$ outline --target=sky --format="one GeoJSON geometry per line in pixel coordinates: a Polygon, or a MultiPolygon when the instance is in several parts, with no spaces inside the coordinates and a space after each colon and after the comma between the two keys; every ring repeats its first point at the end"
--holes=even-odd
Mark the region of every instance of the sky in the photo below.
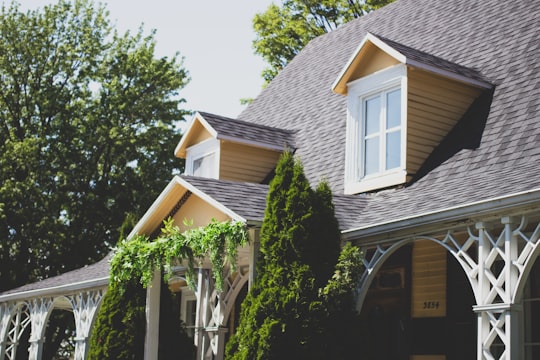
{"type": "MultiPolygon", "coordinates": [[[[171,56],[178,52],[184,59],[184,66],[190,74],[191,82],[179,93],[187,102],[181,107],[191,110],[204,111],[234,118],[245,108],[240,103],[241,98],[254,98],[261,91],[263,83],[261,72],[265,66],[263,60],[253,52],[252,43],[255,37],[252,27],[252,20],[255,14],[263,12],[273,0],[103,0],[109,11],[111,20],[121,32],[127,30],[136,31],[140,24],[144,24],[144,29],[148,32],[152,29],[156,30],[156,52],[158,56],[171,56]]],[[[23,9],[34,9],[56,1],[50,0],[18,0],[23,9]]]]}

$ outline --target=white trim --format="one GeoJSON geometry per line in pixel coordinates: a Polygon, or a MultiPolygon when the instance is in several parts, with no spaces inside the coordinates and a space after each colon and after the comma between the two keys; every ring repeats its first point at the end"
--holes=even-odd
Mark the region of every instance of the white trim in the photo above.
{"type": "Polygon", "coordinates": [[[419,69],[439,75],[443,77],[458,81],[464,83],[478,87],[486,89],[490,89],[493,87],[490,83],[483,81],[477,80],[470,77],[453,72],[430,65],[413,60],[407,58],[406,64],[412,67],[419,69]]]}
{"type": "Polygon", "coordinates": [[[186,149],[185,174],[188,175],[193,175],[193,163],[197,160],[210,155],[214,154],[215,156],[213,163],[209,166],[211,166],[211,174],[210,178],[216,179],[219,177],[220,163],[220,141],[215,138],[209,138],[186,149]]]}
{"type": "Polygon", "coordinates": [[[73,283],[38,289],[12,293],[4,295],[0,295],[0,302],[5,302],[14,300],[35,298],[37,297],[59,295],[67,295],[82,290],[104,287],[109,283],[109,276],[100,278],[73,283]]]}
{"type": "Polygon", "coordinates": [[[423,213],[418,215],[410,216],[386,222],[382,222],[367,226],[349,229],[342,231],[343,239],[347,241],[369,236],[375,236],[389,233],[395,231],[415,228],[421,226],[445,222],[450,222],[469,217],[478,217],[485,214],[508,209],[519,206],[529,206],[535,204],[540,205],[540,188],[531,190],[493,198],[446,208],[440,210],[423,213]]]}
{"type": "Polygon", "coordinates": [[[161,291],[162,275],[160,270],[154,270],[153,278],[152,279],[146,290],[146,304],[145,308],[146,322],[145,342],[144,349],[144,360],[158,360],[159,339],[160,297],[161,291]]]}
{"type": "MultiPolygon", "coordinates": [[[[132,237],[142,233],[141,230],[156,214],[160,210],[162,202],[170,198],[176,203],[185,192],[178,192],[180,186],[184,190],[188,190],[235,221],[239,221],[245,223],[248,221],[229,209],[185,180],[178,176],[175,176],[169,183],[147,211],[137,223],[128,236],[130,240],[132,237]]],[[[171,210],[169,209],[167,213],[171,210]]]]}
{"type": "Polygon", "coordinates": [[[344,193],[353,194],[400,184],[406,182],[406,170],[407,108],[407,69],[405,65],[398,64],[354,81],[348,84],[347,118],[344,193]],[[400,167],[364,177],[362,176],[363,158],[364,154],[362,149],[363,139],[363,104],[365,99],[371,96],[397,88],[401,90],[400,159],[400,167]]]}
{"type": "Polygon", "coordinates": [[[347,62],[332,85],[332,92],[338,92],[337,88],[344,79],[345,76],[367,42],[370,42],[381,50],[401,63],[407,65],[433,73],[447,78],[475,86],[487,89],[493,88],[491,84],[487,82],[475,79],[447,70],[408,58],[403,54],[392,47],[376,36],[368,32],[347,62]]]}
{"type": "Polygon", "coordinates": [[[332,83],[332,89],[335,93],[336,88],[343,79],[345,75],[349,69],[353,64],[355,60],[367,42],[371,42],[389,55],[393,57],[398,61],[405,64],[406,59],[404,55],[400,53],[385,43],[374,35],[368,32],[347,62],[345,66],[342,69],[336,80],[332,83]]]}
{"type": "Polygon", "coordinates": [[[210,133],[212,137],[217,138],[217,132],[204,118],[199,112],[196,112],[188,124],[186,128],[187,129],[183,135],[180,141],[173,152],[178,158],[181,148],[185,146],[185,143],[189,137],[189,136],[193,130],[193,126],[198,120],[204,128],[210,133]]]}
{"type": "Polygon", "coordinates": [[[232,142],[251,146],[270,150],[277,151],[283,151],[285,150],[287,146],[282,146],[271,144],[250,140],[246,140],[242,138],[231,136],[227,136],[219,135],[218,133],[217,139],[223,140],[224,141],[228,141],[232,142]]]}
{"type": "Polygon", "coordinates": [[[137,235],[142,234],[141,230],[147,222],[148,223],[151,219],[159,211],[162,202],[166,199],[170,197],[175,198],[179,198],[181,197],[175,194],[178,184],[177,180],[178,176],[175,176],[160,194],[150,207],[144,214],[137,223],[129,234],[127,238],[128,240],[137,235]]]}

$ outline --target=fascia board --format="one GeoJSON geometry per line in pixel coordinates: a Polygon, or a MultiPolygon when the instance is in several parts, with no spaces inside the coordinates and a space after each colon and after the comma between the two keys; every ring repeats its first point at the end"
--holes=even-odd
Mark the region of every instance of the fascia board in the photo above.
{"type": "Polygon", "coordinates": [[[402,54],[396,50],[385,43],[374,35],[368,32],[367,34],[356,49],[341,71],[337,78],[332,85],[332,91],[338,93],[337,87],[345,80],[344,78],[347,73],[366,44],[370,42],[379,48],[390,56],[394,57],[398,61],[405,64],[406,57],[402,54]]]}
{"type": "Polygon", "coordinates": [[[225,141],[228,141],[240,144],[242,144],[259,148],[276,151],[284,151],[286,147],[282,146],[276,145],[255,141],[246,140],[242,138],[231,136],[227,136],[219,135],[218,134],[217,139],[225,141]]]}
{"type": "MultiPolygon", "coordinates": [[[[189,191],[203,200],[235,221],[240,221],[245,223],[247,220],[242,217],[231,210],[185,180],[178,176],[175,176],[154,202],[144,215],[137,223],[128,236],[128,239],[130,239],[138,234],[144,233],[143,229],[146,225],[150,224],[160,211],[163,202],[167,199],[170,200],[171,196],[175,204],[185,192],[185,190],[189,191]]],[[[171,209],[167,209],[163,212],[168,213],[171,209]]]]}
{"type": "Polygon", "coordinates": [[[184,194],[180,195],[180,189],[176,180],[179,176],[175,176],[160,194],[154,202],[137,223],[133,229],[128,236],[127,239],[130,239],[139,234],[144,233],[142,230],[156,215],[161,208],[163,202],[167,199],[171,197],[179,199],[184,194]]]}
{"type": "Polygon", "coordinates": [[[186,147],[186,143],[194,130],[193,129],[194,125],[197,121],[201,123],[206,130],[215,138],[217,137],[217,133],[215,129],[209,124],[199,112],[196,112],[187,126],[186,131],[183,135],[180,141],[174,150],[174,154],[177,158],[183,156],[186,147]]]}
{"type": "Polygon", "coordinates": [[[413,60],[407,58],[406,65],[432,73],[439,75],[443,77],[458,81],[464,83],[478,87],[486,89],[490,89],[493,87],[490,83],[478,80],[453,72],[413,60]]]}
{"type": "Polygon", "coordinates": [[[511,209],[522,206],[540,205],[540,188],[531,190],[493,198],[447,208],[432,212],[425,213],[409,217],[404,217],[393,221],[383,222],[367,226],[342,231],[342,239],[346,241],[350,241],[371,236],[385,235],[391,232],[400,231],[427,226],[434,224],[454,222],[467,218],[477,218],[492,213],[511,209]]]}
{"type": "Polygon", "coordinates": [[[488,89],[492,88],[492,85],[488,82],[475,79],[450,71],[443,69],[408,58],[403,54],[386,43],[371,33],[367,33],[367,34],[353,54],[332,85],[332,91],[339,93],[338,87],[344,80],[346,81],[349,79],[343,79],[359,55],[365,45],[369,42],[376,46],[381,50],[401,63],[416,68],[420,69],[448,78],[481,88],[488,89]]]}
{"type": "Polygon", "coordinates": [[[27,300],[32,298],[56,295],[67,295],[82,290],[105,287],[109,284],[109,276],[100,278],[57,286],[39,289],[13,293],[5,295],[0,295],[0,303],[3,302],[18,300],[27,300]]]}

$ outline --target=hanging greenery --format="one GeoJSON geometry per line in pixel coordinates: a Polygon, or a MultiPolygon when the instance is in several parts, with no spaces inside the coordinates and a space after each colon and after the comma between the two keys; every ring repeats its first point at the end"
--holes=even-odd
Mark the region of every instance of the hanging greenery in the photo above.
{"type": "Polygon", "coordinates": [[[167,219],[164,224],[160,235],[152,242],[146,235],[140,235],[128,240],[122,240],[115,249],[111,262],[110,279],[110,286],[119,286],[137,278],[145,288],[152,279],[155,270],[160,269],[168,274],[171,266],[186,260],[188,265],[186,277],[190,285],[194,286],[194,269],[201,265],[205,258],[210,259],[217,291],[223,290],[225,266],[230,265],[234,272],[236,263],[238,247],[246,245],[248,241],[245,225],[239,222],[218,222],[213,220],[206,226],[182,231],[174,224],[172,219],[167,219]]]}

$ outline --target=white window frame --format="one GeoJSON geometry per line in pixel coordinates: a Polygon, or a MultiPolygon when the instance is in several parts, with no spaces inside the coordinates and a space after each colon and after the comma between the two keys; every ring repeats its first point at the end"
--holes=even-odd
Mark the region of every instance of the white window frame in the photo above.
{"type": "Polygon", "coordinates": [[[196,325],[196,316],[193,320],[193,324],[188,324],[187,319],[188,321],[188,312],[187,314],[188,306],[187,308],[188,302],[195,301],[195,305],[197,300],[195,293],[189,288],[186,287],[181,290],[181,298],[180,317],[186,327],[188,334],[193,337],[195,332],[196,325]]]}
{"type": "MultiPolygon", "coordinates": [[[[378,189],[400,184],[406,182],[406,170],[407,88],[407,69],[405,65],[399,64],[389,68],[379,71],[348,83],[348,99],[346,147],[345,162],[345,194],[353,194],[378,189]],[[364,141],[364,106],[365,100],[383,92],[388,92],[399,88],[401,91],[400,166],[389,170],[384,170],[363,177],[364,151],[363,147],[364,141]]],[[[379,154],[380,158],[386,154],[379,154]]]]}
{"type": "Polygon", "coordinates": [[[214,161],[210,165],[212,169],[209,177],[216,179],[219,177],[220,149],[220,143],[218,139],[214,138],[210,138],[190,147],[186,149],[186,153],[185,174],[194,176],[194,162],[199,159],[214,154],[214,161]]]}

